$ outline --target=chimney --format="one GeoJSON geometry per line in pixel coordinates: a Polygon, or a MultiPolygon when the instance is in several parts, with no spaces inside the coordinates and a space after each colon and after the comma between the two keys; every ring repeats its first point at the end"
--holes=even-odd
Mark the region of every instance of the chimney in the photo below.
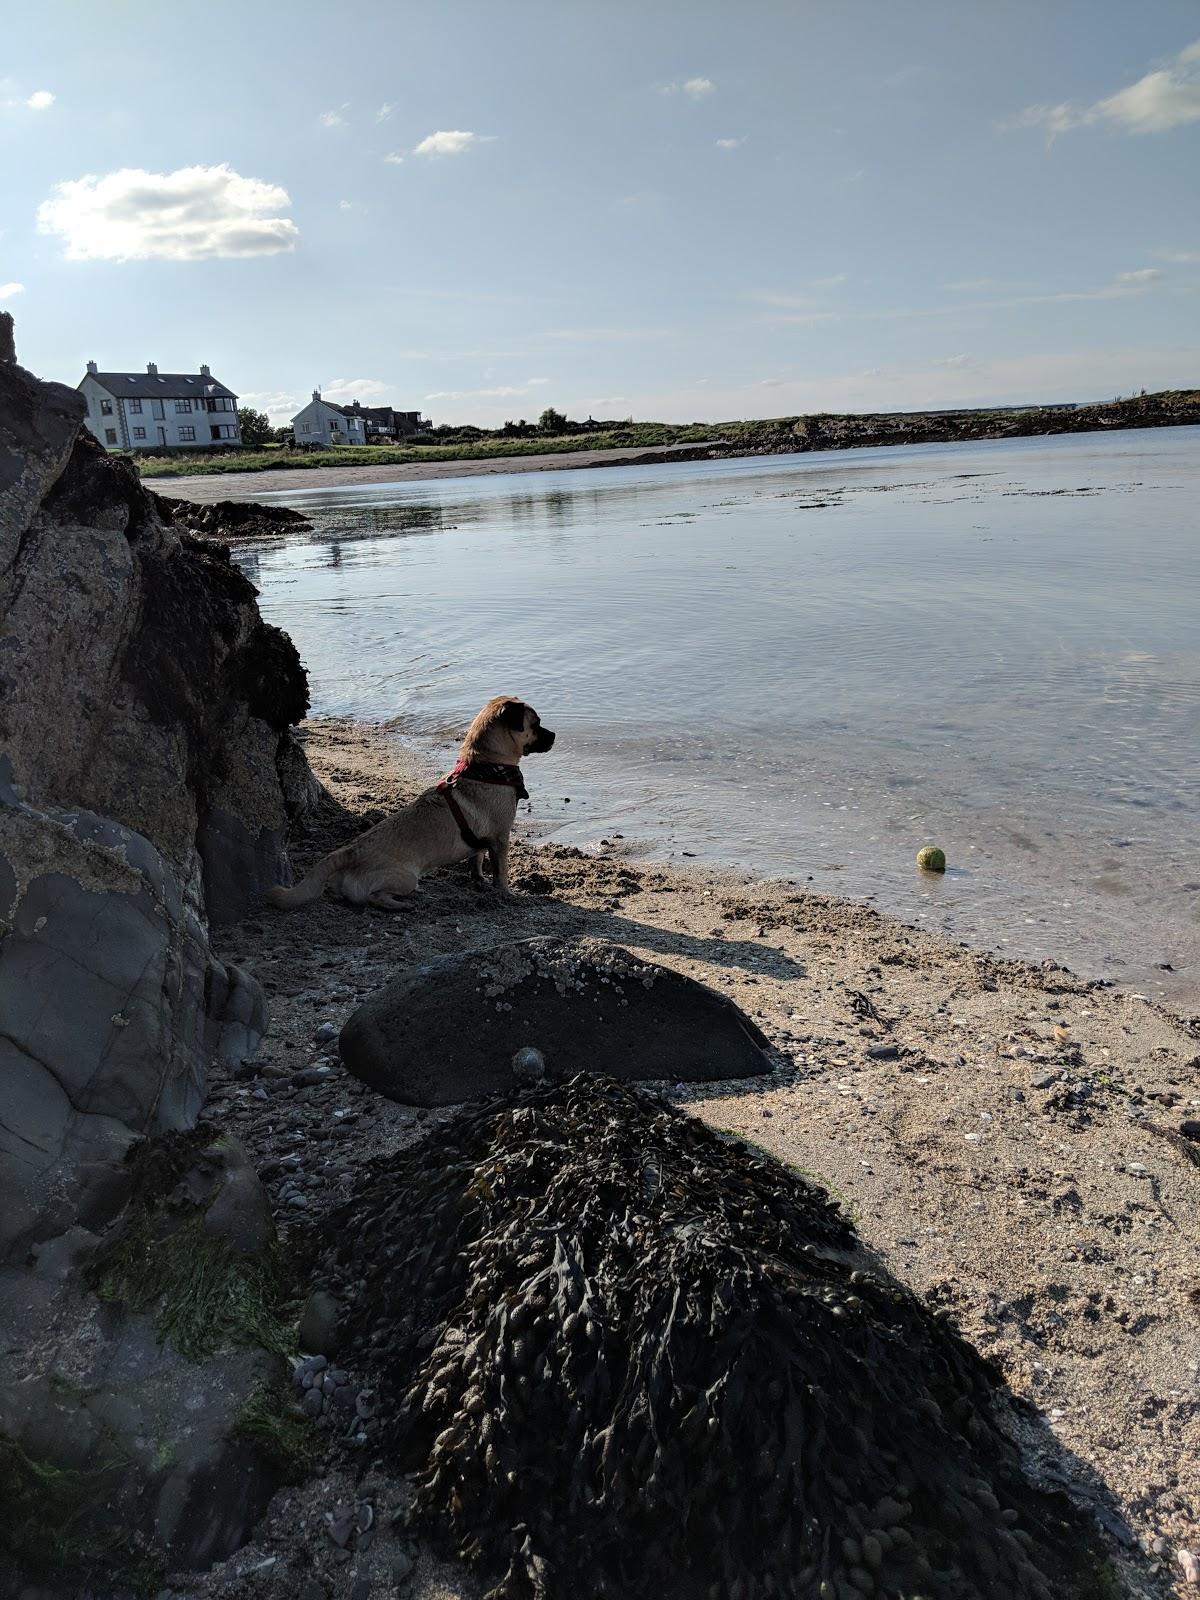
{"type": "Polygon", "coordinates": [[[210,367],[206,364],[201,364],[199,370],[200,375],[209,380],[211,377],[210,367]]]}
{"type": "Polygon", "coordinates": [[[360,402],[356,397],[353,402],[353,409],[356,413],[360,411],[361,407],[360,402]]]}
{"type": "Polygon", "coordinates": [[[149,376],[158,377],[158,369],[156,364],[152,362],[148,362],[146,371],[149,376]]]}
{"type": "Polygon", "coordinates": [[[96,361],[92,360],[88,360],[86,365],[87,367],[87,373],[95,375],[98,371],[98,367],[96,361]]]}
{"type": "Polygon", "coordinates": [[[312,399],[314,402],[321,400],[321,393],[319,389],[314,389],[312,392],[312,399]]]}

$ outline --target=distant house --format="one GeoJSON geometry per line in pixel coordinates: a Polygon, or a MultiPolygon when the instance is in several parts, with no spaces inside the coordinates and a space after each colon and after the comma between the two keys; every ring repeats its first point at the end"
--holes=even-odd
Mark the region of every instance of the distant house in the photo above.
{"type": "Polygon", "coordinates": [[[86,374],[77,387],[88,401],[87,425],[105,448],[133,450],[159,448],[192,449],[242,444],[235,393],[213,378],[208,365],[201,365],[197,374],[160,374],[156,364],[148,362],[145,373],[100,372],[95,361],[88,361],[86,374]]]}
{"type": "Polygon", "coordinates": [[[362,418],[365,424],[368,441],[379,439],[398,439],[409,437],[432,427],[432,422],[422,418],[420,411],[398,411],[389,406],[364,407],[356,399],[349,409],[353,414],[362,418]]]}
{"type": "Polygon", "coordinates": [[[311,402],[292,417],[293,434],[297,445],[329,446],[350,444],[359,445],[366,443],[365,421],[352,408],[323,400],[319,390],[313,390],[311,402]]]}
{"type": "Polygon", "coordinates": [[[292,418],[295,443],[323,446],[362,444],[378,440],[408,437],[432,426],[417,412],[401,412],[389,406],[366,407],[356,400],[350,406],[323,400],[319,390],[314,390],[310,402],[292,418]]]}

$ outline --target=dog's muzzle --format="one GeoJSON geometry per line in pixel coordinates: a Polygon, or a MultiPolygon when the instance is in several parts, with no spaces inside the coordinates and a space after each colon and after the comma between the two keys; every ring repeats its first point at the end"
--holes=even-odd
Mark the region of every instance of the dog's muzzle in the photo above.
{"type": "Polygon", "coordinates": [[[555,733],[545,728],[540,728],[536,739],[530,747],[530,753],[543,753],[549,751],[555,742],[555,733]]]}

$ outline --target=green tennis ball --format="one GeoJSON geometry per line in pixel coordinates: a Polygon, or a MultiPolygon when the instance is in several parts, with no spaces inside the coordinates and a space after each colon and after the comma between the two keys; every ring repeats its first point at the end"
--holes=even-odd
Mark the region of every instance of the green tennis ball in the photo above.
{"type": "Polygon", "coordinates": [[[927,871],[942,872],[946,871],[946,858],[942,849],[935,846],[926,846],[919,851],[916,858],[918,866],[927,871]]]}

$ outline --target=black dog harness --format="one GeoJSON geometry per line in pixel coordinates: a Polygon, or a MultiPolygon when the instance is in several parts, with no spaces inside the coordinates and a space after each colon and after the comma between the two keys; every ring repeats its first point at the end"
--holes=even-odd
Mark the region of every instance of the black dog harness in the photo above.
{"type": "Polygon", "coordinates": [[[479,838],[469,826],[453,790],[464,780],[513,788],[518,800],[529,797],[518,766],[499,763],[461,762],[437,784],[437,792],[443,796],[465,843],[473,850],[488,849],[488,841],[479,838]]]}

